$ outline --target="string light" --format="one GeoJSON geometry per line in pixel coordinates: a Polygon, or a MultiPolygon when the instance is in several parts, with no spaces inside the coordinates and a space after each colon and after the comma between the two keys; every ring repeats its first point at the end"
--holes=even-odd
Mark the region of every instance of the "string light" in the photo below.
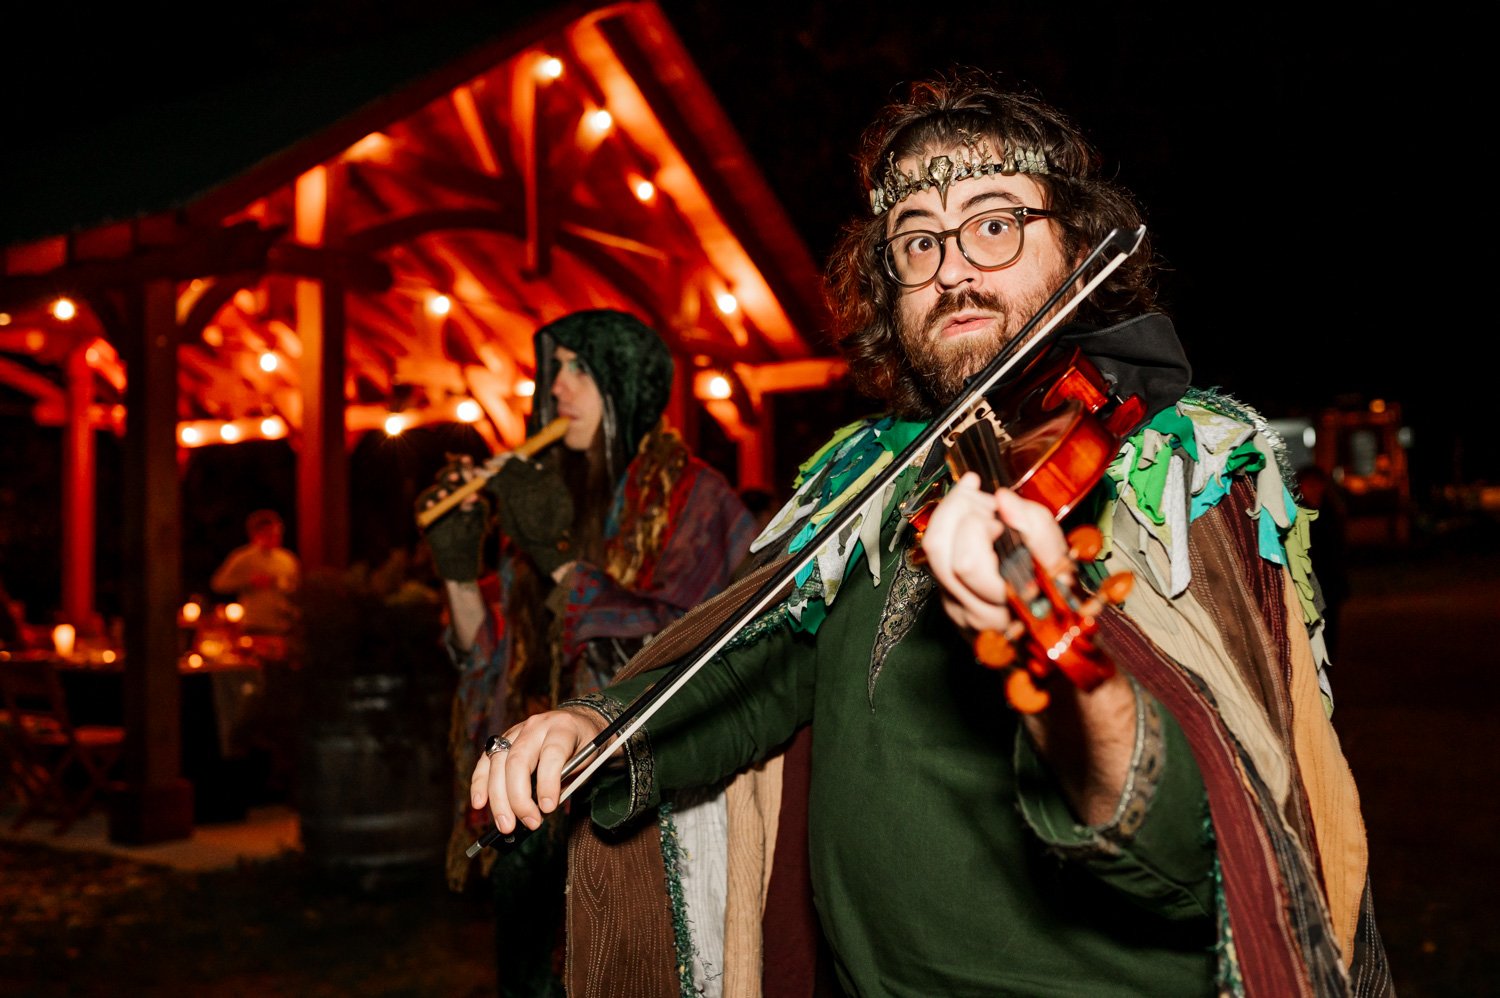
{"type": "Polygon", "coordinates": [[[715,297],[716,303],[720,312],[725,315],[731,315],[737,310],[738,306],[737,298],[731,293],[727,292],[720,292],[715,297]]]}
{"type": "Polygon", "coordinates": [[[728,379],[722,375],[714,375],[707,381],[706,391],[710,398],[717,399],[728,399],[732,393],[732,387],[728,379]]]}
{"type": "Polygon", "coordinates": [[[10,324],[12,320],[12,316],[6,312],[0,312],[0,326],[6,326],[10,324]]]}
{"type": "Polygon", "coordinates": [[[544,57],[537,65],[537,74],[539,78],[548,81],[552,81],[561,77],[564,68],[561,60],[556,57],[544,57]]]}
{"type": "MultiPolygon", "coordinates": [[[[186,448],[259,439],[278,440],[290,436],[290,428],[282,416],[268,415],[236,419],[199,419],[179,422],[177,435],[179,445],[186,448]]],[[[467,424],[479,423],[485,416],[483,405],[471,398],[461,398],[421,409],[390,412],[383,416],[372,412],[358,418],[351,410],[351,430],[359,424],[371,429],[378,427],[388,436],[395,437],[417,425],[454,420],[467,424]]],[[[430,287],[409,286],[405,289],[429,314],[442,315],[451,313],[456,296],[435,291],[430,287]]],[[[285,364],[279,351],[264,350],[257,353],[257,365],[265,374],[285,370],[285,364]]],[[[228,337],[220,326],[211,323],[203,328],[203,343],[216,347],[223,346],[228,337]]],[[[535,380],[517,377],[512,389],[514,399],[531,399],[536,391],[535,380]]],[[[654,194],[655,184],[636,173],[627,181],[638,195],[654,194]]],[[[612,126],[613,118],[602,109],[585,116],[584,123],[595,128],[612,126]]],[[[472,306],[482,305],[471,296],[457,296],[457,300],[472,306]]],[[[235,305],[249,305],[248,296],[242,293],[235,305]]]]}
{"type": "Polygon", "coordinates": [[[66,297],[60,297],[54,301],[51,307],[51,314],[60,321],[68,321],[75,317],[77,311],[75,303],[66,297]]]}
{"type": "Polygon", "coordinates": [[[389,148],[391,144],[389,137],[378,131],[369,134],[356,142],[347,149],[344,155],[347,160],[358,160],[370,159],[384,154],[389,148]]]}
{"type": "Polygon", "coordinates": [[[634,185],[634,193],[638,200],[644,203],[648,203],[654,199],[656,192],[656,187],[651,181],[644,179],[640,179],[634,185]]]}
{"type": "Polygon", "coordinates": [[[589,115],[587,120],[590,127],[595,131],[602,134],[609,131],[613,124],[613,118],[609,111],[604,109],[600,109],[593,112],[589,115]]]}

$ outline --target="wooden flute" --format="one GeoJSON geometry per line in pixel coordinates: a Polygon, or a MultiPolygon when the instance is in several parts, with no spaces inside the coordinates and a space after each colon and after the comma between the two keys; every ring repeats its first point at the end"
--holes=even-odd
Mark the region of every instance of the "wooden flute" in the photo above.
{"type": "MultiPolygon", "coordinates": [[[[446,496],[418,513],[417,518],[418,526],[424,529],[447,512],[480,489],[493,473],[481,467],[476,469],[473,476],[446,496]]],[[[558,417],[539,430],[535,435],[522,442],[512,453],[513,457],[527,458],[562,438],[568,428],[570,420],[566,417],[558,417]]]]}

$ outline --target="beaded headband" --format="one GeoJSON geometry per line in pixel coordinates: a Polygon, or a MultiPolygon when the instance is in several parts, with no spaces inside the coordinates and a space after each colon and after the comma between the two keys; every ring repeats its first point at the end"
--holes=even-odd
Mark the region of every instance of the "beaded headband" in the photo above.
{"type": "Polygon", "coordinates": [[[1007,143],[1004,156],[997,162],[992,159],[987,140],[975,138],[960,131],[961,149],[955,157],[945,154],[934,156],[925,163],[920,172],[903,173],[896,164],[894,153],[889,154],[882,184],[869,190],[872,212],[877,216],[913,194],[933,187],[937,187],[944,210],[948,188],[955,182],[980,176],[997,174],[1010,175],[1018,173],[1045,174],[1050,172],[1047,156],[1041,150],[1014,147],[1007,143]]]}

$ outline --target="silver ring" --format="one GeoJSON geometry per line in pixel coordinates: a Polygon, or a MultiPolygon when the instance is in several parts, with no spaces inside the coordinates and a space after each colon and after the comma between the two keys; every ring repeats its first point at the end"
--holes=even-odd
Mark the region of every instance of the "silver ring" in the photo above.
{"type": "Polygon", "coordinates": [[[486,756],[492,756],[502,751],[507,751],[512,747],[512,743],[506,738],[502,736],[492,735],[487,739],[483,750],[486,756]]]}

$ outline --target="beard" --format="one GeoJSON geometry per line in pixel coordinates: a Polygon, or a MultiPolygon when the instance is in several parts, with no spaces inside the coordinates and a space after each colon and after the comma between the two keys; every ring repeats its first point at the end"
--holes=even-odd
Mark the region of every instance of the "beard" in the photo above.
{"type": "Polygon", "coordinates": [[[898,311],[895,325],[909,364],[924,391],[940,407],[946,407],[962,392],[968,379],[981,370],[1013,339],[1039,309],[1067,273],[1061,270],[1040,283],[1040,290],[1008,300],[995,293],[966,288],[960,291],[943,293],[923,317],[914,324],[898,311]],[[946,341],[933,333],[943,318],[968,309],[978,309],[994,313],[996,320],[992,328],[946,341]]]}

